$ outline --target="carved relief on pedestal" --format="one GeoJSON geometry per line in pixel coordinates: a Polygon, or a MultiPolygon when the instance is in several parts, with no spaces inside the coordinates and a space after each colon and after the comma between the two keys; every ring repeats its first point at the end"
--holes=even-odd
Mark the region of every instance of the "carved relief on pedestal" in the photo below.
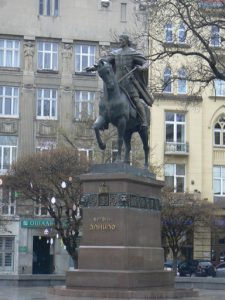
{"type": "Polygon", "coordinates": [[[62,52],[62,61],[63,73],[71,73],[71,65],[72,61],[71,63],[72,53],[72,44],[68,43],[64,43],[63,49],[62,52]]]}
{"type": "Polygon", "coordinates": [[[18,132],[18,125],[17,121],[5,120],[1,120],[0,123],[0,132],[2,133],[6,133],[13,134],[18,132]]]}
{"type": "Polygon", "coordinates": [[[24,70],[29,72],[33,71],[33,62],[34,50],[34,46],[33,42],[29,41],[28,41],[24,43],[24,70]]]}
{"type": "Polygon", "coordinates": [[[82,196],[81,203],[83,207],[96,207],[100,206],[119,207],[128,207],[148,210],[152,210],[159,211],[160,209],[160,202],[158,198],[153,198],[143,197],[136,195],[132,194],[128,194],[117,192],[119,193],[105,193],[101,194],[93,193],[87,193],[82,196]]]}

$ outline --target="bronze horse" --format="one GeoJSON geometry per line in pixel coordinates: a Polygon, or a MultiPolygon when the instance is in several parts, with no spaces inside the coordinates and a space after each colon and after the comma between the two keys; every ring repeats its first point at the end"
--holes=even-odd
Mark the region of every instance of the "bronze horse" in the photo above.
{"type": "MultiPolygon", "coordinates": [[[[94,124],[93,127],[95,131],[97,141],[100,149],[104,150],[106,146],[101,139],[100,130],[107,129],[109,123],[113,124],[117,129],[118,136],[117,145],[117,153],[116,162],[121,162],[121,154],[123,141],[125,145],[125,153],[124,162],[129,164],[129,156],[131,149],[131,137],[134,132],[138,132],[142,141],[143,145],[145,161],[143,166],[148,167],[149,150],[148,139],[148,127],[142,127],[140,118],[137,113],[136,108],[127,94],[119,85],[115,77],[112,66],[108,62],[101,59],[95,67],[104,83],[104,90],[103,97],[101,97],[99,105],[99,115],[94,124]]],[[[149,119],[150,119],[148,106],[143,102],[148,122],[149,127],[149,119]]]]}

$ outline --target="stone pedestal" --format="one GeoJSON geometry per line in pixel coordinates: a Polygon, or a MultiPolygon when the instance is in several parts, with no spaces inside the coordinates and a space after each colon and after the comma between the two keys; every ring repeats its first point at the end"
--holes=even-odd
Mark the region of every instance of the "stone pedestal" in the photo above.
{"type": "Polygon", "coordinates": [[[166,292],[169,297],[175,297],[176,292],[174,288],[174,276],[172,272],[163,271],[164,257],[161,246],[160,221],[160,190],[162,186],[162,182],[155,179],[154,175],[146,170],[137,169],[123,164],[112,164],[110,165],[95,165],[89,174],[82,175],[84,194],[82,201],[84,212],[81,244],[79,250],[78,270],[66,272],[66,288],[60,290],[60,294],[72,295],[76,297],[131,298],[148,298],[157,297],[165,298],[166,292]]]}

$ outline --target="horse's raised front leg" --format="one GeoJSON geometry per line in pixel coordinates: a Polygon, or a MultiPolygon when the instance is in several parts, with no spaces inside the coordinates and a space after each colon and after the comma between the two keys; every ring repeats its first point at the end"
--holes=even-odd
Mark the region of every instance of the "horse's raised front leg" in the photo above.
{"type": "Polygon", "coordinates": [[[129,130],[129,132],[126,131],[124,136],[125,150],[124,162],[127,164],[130,164],[130,159],[131,143],[131,138],[132,134],[129,130]]]}
{"type": "Polygon", "coordinates": [[[96,137],[99,147],[101,150],[105,150],[106,146],[105,143],[103,143],[100,133],[100,130],[103,130],[106,124],[105,118],[104,117],[100,115],[95,122],[93,126],[93,127],[95,131],[96,137]]]}
{"type": "Polygon", "coordinates": [[[122,117],[118,120],[117,125],[118,138],[117,143],[117,151],[118,149],[116,161],[118,162],[121,161],[121,157],[123,141],[126,128],[126,121],[125,117],[122,117]]]}
{"type": "Polygon", "coordinates": [[[139,134],[141,138],[143,145],[143,147],[145,159],[144,167],[147,168],[148,168],[149,152],[149,141],[148,143],[149,137],[148,128],[146,127],[140,129],[139,134]]]}

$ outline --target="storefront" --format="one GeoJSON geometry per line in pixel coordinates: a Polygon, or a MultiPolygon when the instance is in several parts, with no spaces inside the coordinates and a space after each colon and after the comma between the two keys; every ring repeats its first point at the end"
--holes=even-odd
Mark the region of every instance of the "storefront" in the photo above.
{"type": "Polygon", "coordinates": [[[53,219],[49,218],[35,219],[22,219],[20,223],[19,246],[19,273],[26,274],[64,274],[68,270],[70,261],[69,256],[65,249],[61,240],[58,235],[53,228],[53,219]]]}

